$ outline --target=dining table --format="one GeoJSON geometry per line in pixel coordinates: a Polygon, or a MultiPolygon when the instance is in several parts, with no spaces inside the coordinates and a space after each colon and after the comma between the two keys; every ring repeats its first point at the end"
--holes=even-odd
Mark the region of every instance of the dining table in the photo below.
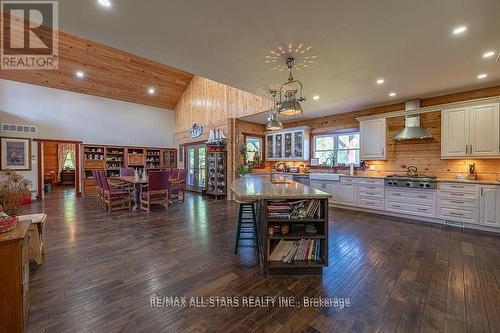
{"type": "Polygon", "coordinates": [[[148,178],[138,177],[140,178],[138,178],[134,176],[120,176],[115,178],[130,185],[134,188],[133,192],[133,196],[134,204],[132,208],[133,211],[137,211],[139,208],[139,203],[140,195],[142,190],[142,186],[148,184],[148,178]]]}

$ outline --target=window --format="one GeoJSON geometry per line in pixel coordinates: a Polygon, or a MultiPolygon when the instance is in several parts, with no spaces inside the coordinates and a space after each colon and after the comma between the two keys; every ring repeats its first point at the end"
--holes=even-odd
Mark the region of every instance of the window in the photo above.
{"type": "Polygon", "coordinates": [[[331,165],[331,159],[333,159],[335,165],[346,165],[353,164],[358,166],[360,162],[359,153],[359,132],[354,133],[331,134],[327,135],[318,135],[314,136],[313,143],[314,158],[319,158],[319,165],[331,165]]]}
{"type": "Polygon", "coordinates": [[[75,168],[75,162],[73,157],[73,153],[71,151],[67,151],[65,157],[64,156],[64,161],[63,168],[65,169],[74,170],[75,168]]]}
{"type": "Polygon", "coordinates": [[[254,167],[263,166],[263,137],[259,136],[251,135],[245,135],[245,163],[254,167]]]}

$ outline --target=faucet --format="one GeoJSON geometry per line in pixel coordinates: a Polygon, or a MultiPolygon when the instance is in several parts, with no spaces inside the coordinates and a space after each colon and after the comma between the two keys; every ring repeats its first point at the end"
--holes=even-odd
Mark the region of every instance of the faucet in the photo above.
{"type": "Polygon", "coordinates": [[[333,171],[334,163],[334,159],[332,157],[328,157],[327,159],[326,157],[325,164],[328,165],[328,163],[329,159],[331,163],[330,162],[328,173],[332,173],[333,171]]]}

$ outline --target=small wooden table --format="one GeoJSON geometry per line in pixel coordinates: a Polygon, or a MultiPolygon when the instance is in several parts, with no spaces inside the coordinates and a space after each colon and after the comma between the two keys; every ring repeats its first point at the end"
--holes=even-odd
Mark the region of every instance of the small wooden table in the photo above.
{"type": "Polygon", "coordinates": [[[35,261],[37,265],[43,264],[43,255],[45,255],[45,250],[43,238],[43,234],[44,224],[46,217],[46,213],[39,213],[37,214],[31,214],[18,216],[19,221],[30,221],[30,225],[28,229],[28,234],[29,254],[30,260],[35,261]]]}
{"type": "Polygon", "coordinates": [[[136,178],[133,176],[121,176],[115,178],[118,179],[122,181],[132,185],[134,188],[133,196],[134,200],[134,205],[132,208],[133,211],[137,211],[139,208],[139,198],[141,191],[141,186],[144,185],[148,184],[148,179],[142,178],[136,178]]]}

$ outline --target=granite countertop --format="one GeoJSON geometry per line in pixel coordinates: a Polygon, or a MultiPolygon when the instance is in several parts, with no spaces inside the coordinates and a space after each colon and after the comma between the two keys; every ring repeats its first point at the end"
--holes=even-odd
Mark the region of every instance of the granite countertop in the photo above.
{"type": "Polygon", "coordinates": [[[232,182],[230,189],[239,199],[246,200],[261,200],[268,199],[272,200],[289,199],[325,199],[333,196],[330,194],[290,180],[286,181],[282,181],[278,183],[271,183],[270,177],[260,177],[244,176],[232,182]]]}

